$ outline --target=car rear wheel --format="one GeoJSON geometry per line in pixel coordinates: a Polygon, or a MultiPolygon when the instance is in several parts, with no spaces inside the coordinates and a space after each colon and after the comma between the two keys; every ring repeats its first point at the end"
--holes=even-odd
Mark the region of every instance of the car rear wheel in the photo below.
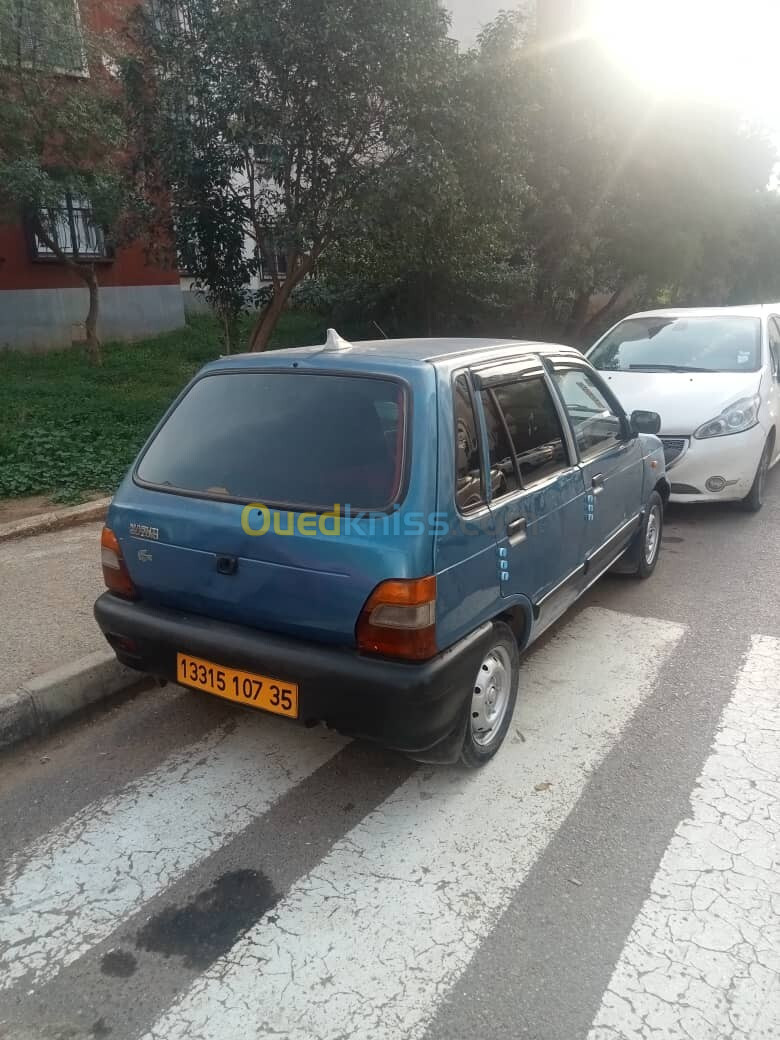
{"type": "Polygon", "coordinates": [[[647,508],[639,536],[639,546],[638,563],[634,574],[641,579],[649,578],[654,571],[660,554],[663,531],[663,502],[658,492],[654,491],[649,498],[647,508]]]}
{"type": "Polygon", "coordinates": [[[771,435],[765,445],[754,481],[749,494],[742,501],[742,505],[745,510],[752,513],[757,513],[763,507],[768,474],[773,447],[773,441],[771,435]]]}
{"type": "Polygon", "coordinates": [[[475,677],[469,708],[469,713],[460,760],[469,768],[479,768],[492,759],[503,743],[511,723],[517,697],[519,677],[519,653],[516,639],[510,628],[504,622],[493,622],[493,636],[475,677]]]}

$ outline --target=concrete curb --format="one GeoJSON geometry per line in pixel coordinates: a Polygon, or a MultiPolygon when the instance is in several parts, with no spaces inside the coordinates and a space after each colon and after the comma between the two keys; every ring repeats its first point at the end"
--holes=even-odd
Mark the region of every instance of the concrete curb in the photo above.
{"type": "Polygon", "coordinates": [[[57,723],[88,706],[94,704],[143,681],[141,674],[120,664],[111,649],[107,647],[74,662],[57,668],[29,681],[14,693],[0,695],[0,749],[33,736],[42,735],[57,723]]]}
{"type": "Polygon", "coordinates": [[[9,523],[0,524],[0,543],[13,539],[22,538],[104,519],[106,512],[111,501],[111,497],[106,497],[77,506],[55,511],[52,511],[9,523]]]}

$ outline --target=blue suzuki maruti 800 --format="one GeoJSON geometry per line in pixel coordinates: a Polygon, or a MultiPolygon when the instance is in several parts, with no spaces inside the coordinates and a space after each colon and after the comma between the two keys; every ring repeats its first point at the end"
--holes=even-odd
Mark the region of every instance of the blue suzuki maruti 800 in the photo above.
{"type": "Polygon", "coordinates": [[[423,760],[482,765],[497,752],[509,728],[518,691],[520,654],[611,566],[644,578],[653,572],[660,550],[664,503],[669,493],[657,414],[639,412],[628,418],[609,388],[579,353],[569,348],[532,343],[476,340],[413,340],[350,344],[330,332],[326,346],[226,358],[207,364],[165,415],[115,496],[102,537],[102,564],[108,590],[94,605],[98,622],[120,661],[142,672],[258,709],[376,740],[423,760]]]}

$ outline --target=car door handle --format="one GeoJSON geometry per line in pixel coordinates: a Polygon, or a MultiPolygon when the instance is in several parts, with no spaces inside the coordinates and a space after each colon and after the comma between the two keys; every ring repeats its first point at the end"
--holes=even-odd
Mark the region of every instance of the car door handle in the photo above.
{"type": "Polygon", "coordinates": [[[597,495],[603,492],[605,486],[604,482],[604,478],[602,474],[595,474],[592,479],[592,487],[593,493],[597,495]]]}
{"type": "Polygon", "coordinates": [[[515,545],[520,543],[527,538],[527,523],[526,518],[522,517],[511,522],[507,525],[507,534],[509,538],[510,544],[515,545]]]}

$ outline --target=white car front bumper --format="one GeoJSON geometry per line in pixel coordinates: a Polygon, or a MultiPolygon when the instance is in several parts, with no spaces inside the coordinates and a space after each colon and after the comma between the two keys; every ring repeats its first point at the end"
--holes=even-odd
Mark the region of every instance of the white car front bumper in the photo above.
{"type": "Polygon", "coordinates": [[[766,441],[766,434],[760,424],[745,432],[724,437],[699,440],[692,437],[678,438],[665,434],[660,435],[666,449],[670,441],[685,441],[685,448],[680,456],[667,464],[667,476],[672,488],[671,501],[687,503],[743,500],[749,493],[755,478],[766,441]],[[708,489],[707,482],[721,477],[726,483],[721,492],[708,489]]]}

